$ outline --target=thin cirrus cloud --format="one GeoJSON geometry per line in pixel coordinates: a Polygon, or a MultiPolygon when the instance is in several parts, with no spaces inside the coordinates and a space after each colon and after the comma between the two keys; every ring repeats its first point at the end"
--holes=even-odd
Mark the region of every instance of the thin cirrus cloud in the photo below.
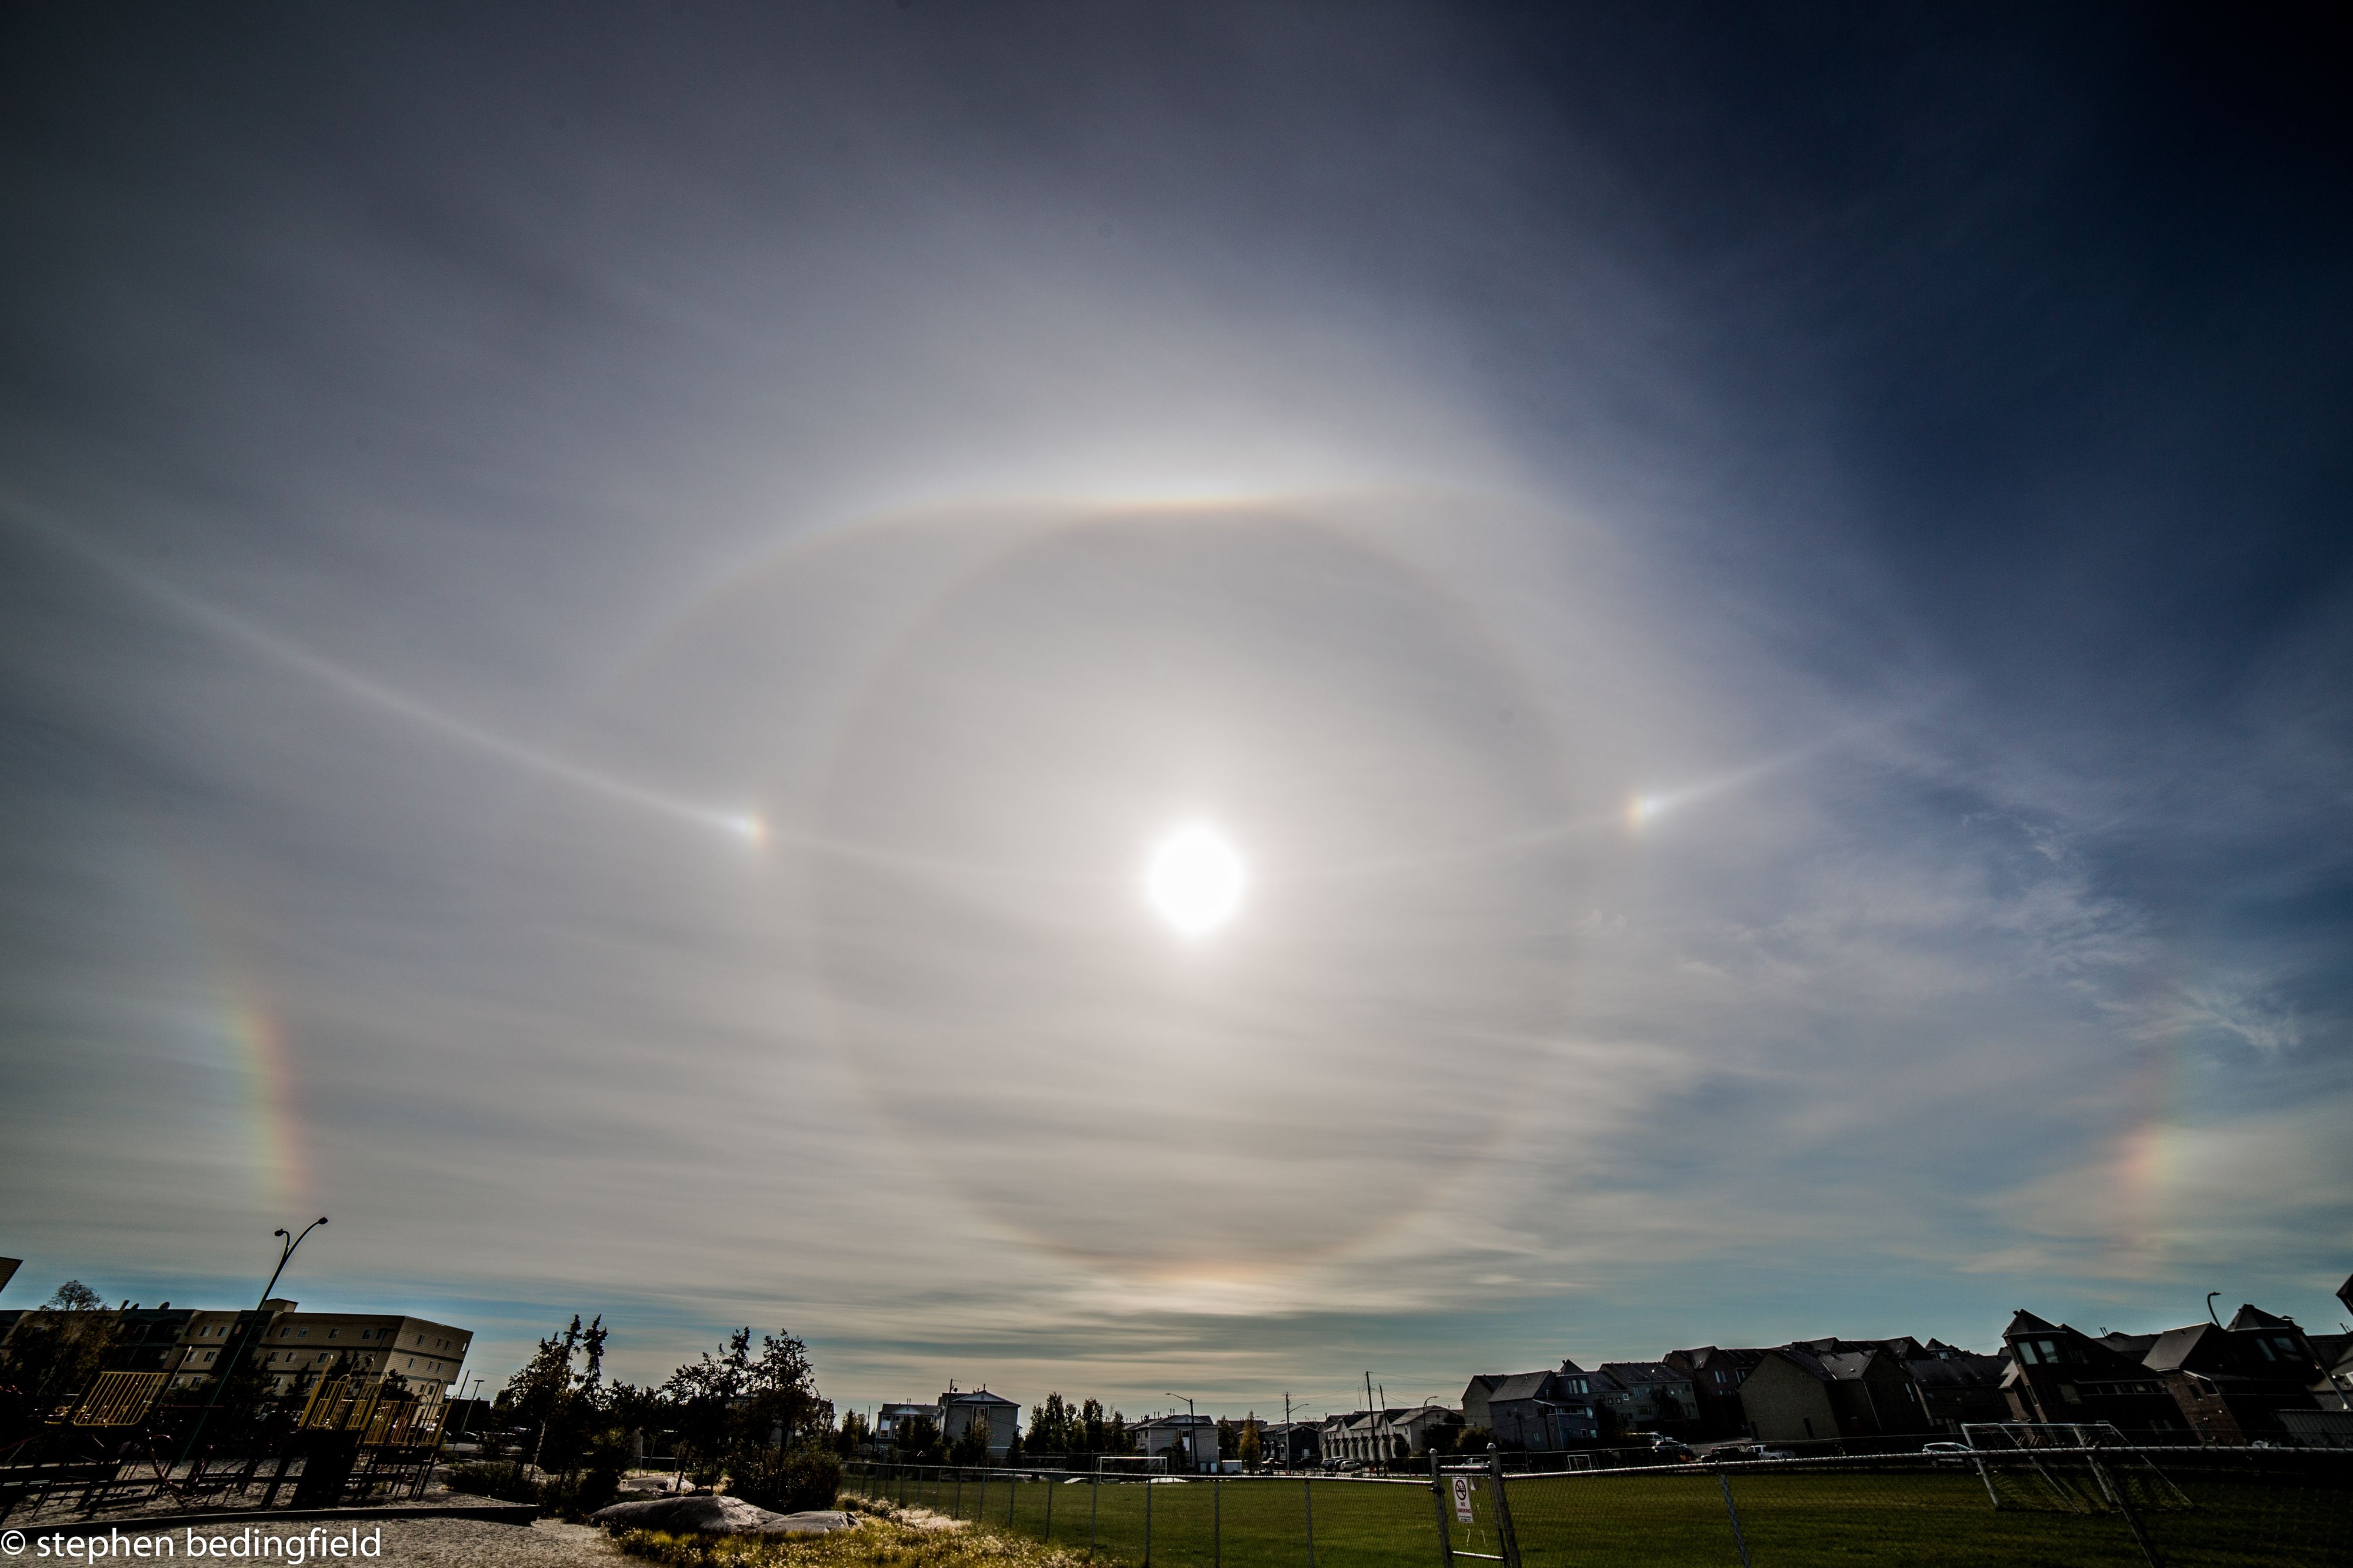
{"type": "MultiPolygon", "coordinates": [[[[140,55],[110,91],[150,96],[114,140],[72,134],[111,99],[30,98],[71,150],[12,153],[24,253],[5,395],[8,1054],[0,1159],[29,1266],[124,1294],[236,1289],[248,1231],[322,1206],[306,1300],[433,1300],[483,1321],[494,1373],[558,1313],[607,1310],[625,1374],[655,1373],[727,1322],[791,1323],[844,1400],[893,1399],[954,1376],[1149,1401],[1175,1377],[1238,1409],[1377,1359],[1418,1393],[1498,1365],[1833,1331],[1988,1336],[1995,1302],[2109,1300],[2164,1320],[2195,1269],[2295,1310],[2346,1218],[2313,1131],[2345,1107],[2334,851],[2295,852],[2343,802],[2342,647],[2323,604],[2284,607],[2268,641],[2219,611],[2179,627],[2075,565],[2120,546],[2080,510],[2031,546],[1988,521],[1965,567],[1943,552],[1969,517],[2053,510],[2134,455],[2112,432],[2043,488],[2033,412],[1986,416],[1966,374],[1890,394],[1871,333],[1809,325],[1839,279],[1891,346],[1951,367],[1957,325],[1897,310],[1879,266],[1899,254],[1948,300],[2000,299],[2004,251],[1877,245],[1823,214],[1927,219],[1803,137],[1799,108],[1751,106],[1793,151],[1762,187],[1712,153],[1669,169],[1648,100],[1560,90],[1572,33],[1521,40],[1432,11],[1109,20],[1039,9],[991,32],[922,6],[649,29],[617,13],[537,53],[489,20],[345,56],[365,19],[297,24],[263,51],[294,89],[246,106],[215,77],[140,55]],[[1209,823],[1248,868],[1235,917],[1180,941],[1138,895],[1151,847],[1182,824],[1209,823]],[[1985,445],[1973,473],[1918,440],[1907,418],[1985,445]]],[[[1959,193],[1971,225],[2127,257],[2137,213],[2053,217],[2035,194],[2097,173],[2071,131],[2035,168],[1959,193]]],[[[62,23],[31,41],[62,82],[119,47],[62,23]]],[[[2189,491],[2237,473],[2218,447],[2189,491]]]]}

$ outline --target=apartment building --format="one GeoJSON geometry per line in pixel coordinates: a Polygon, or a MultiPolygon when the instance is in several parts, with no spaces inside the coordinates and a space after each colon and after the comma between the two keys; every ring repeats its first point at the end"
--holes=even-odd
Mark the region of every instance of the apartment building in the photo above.
{"type": "Polygon", "coordinates": [[[172,1370],[174,1387],[197,1386],[217,1373],[240,1343],[247,1343],[248,1359],[260,1367],[269,1394],[281,1397],[303,1391],[325,1377],[348,1377],[376,1384],[396,1379],[418,1395],[446,1395],[463,1367],[470,1344],[471,1331],[410,1315],[301,1312],[294,1302],[272,1300],[260,1312],[224,1310],[194,1312],[183,1333],[172,1370]]]}

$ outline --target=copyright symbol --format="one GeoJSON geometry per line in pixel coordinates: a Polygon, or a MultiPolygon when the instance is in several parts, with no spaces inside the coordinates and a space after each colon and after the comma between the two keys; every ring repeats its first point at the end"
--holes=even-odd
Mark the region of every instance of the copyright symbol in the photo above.
{"type": "Polygon", "coordinates": [[[20,1555],[25,1549],[26,1539],[23,1531],[12,1530],[0,1536],[0,1551],[10,1556],[20,1555]]]}

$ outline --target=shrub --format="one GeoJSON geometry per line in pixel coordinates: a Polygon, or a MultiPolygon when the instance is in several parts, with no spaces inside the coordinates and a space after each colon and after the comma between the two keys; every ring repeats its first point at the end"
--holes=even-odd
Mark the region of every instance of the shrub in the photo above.
{"type": "Polygon", "coordinates": [[[541,1502],[540,1491],[520,1463],[483,1463],[474,1462],[450,1466],[442,1475],[450,1490],[509,1501],[541,1502]]]}
{"type": "Polygon", "coordinates": [[[543,1481],[538,1488],[538,1500],[547,1510],[568,1520],[578,1521],[612,1502],[617,1495],[621,1472],[619,1468],[606,1465],[592,1465],[583,1469],[543,1481]]]}
{"type": "Polygon", "coordinates": [[[828,1451],[805,1447],[785,1455],[780,1461],[772,1458],[749,1465],[732,1475],[730,1491],[754,1505],[781,1513],[831,1507],[840,1488],[841,1466],[838,1457],[828,1451]]]}

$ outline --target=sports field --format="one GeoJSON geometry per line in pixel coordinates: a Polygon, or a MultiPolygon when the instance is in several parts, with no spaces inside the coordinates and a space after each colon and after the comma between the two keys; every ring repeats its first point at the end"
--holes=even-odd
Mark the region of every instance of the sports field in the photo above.
{"type": "MultiPolygon", "coordinates": [[[[1696,1467],[1683,1472],[1513,1477],[1509,1495],[1523,1568],[1740,1568],[1743,1545],[1752,1568],[1793,1568],[1799,1564],[2147,1568],[2149,1562],[2120,1512],[1993,1507],[1984,1483],[1965,1469],[1781,1472],[1733,1467],[1725,1476],[1696,1467]],[[1739,1542],[1725,1501],[1727,1486],[1739,1513],[1739,1542]]],[[[1178,1568],[1442,1568],[1437,1514],[1426,1485],[1363,1480],[1237,1478],[1098,1486],[945,1471],[851,1478],[851,1488],[1128,1563],[1178,1568]]],[[[2254,1568],[2353,1563],[2353,1492],[2309,1482],[2183,1478],[2178,1494],[2141,1498],[2137,1516],[2168,1568],[2254,1568]]],[[[1450,1524],[1457,1553],[1498,1552],[1491,1497],[1483,1482],[1472,1496],[1472,1522],[1450,1524]]],[[[1466,1554],[1454,1568],[1500,1568],[1466,1554]]]]}

